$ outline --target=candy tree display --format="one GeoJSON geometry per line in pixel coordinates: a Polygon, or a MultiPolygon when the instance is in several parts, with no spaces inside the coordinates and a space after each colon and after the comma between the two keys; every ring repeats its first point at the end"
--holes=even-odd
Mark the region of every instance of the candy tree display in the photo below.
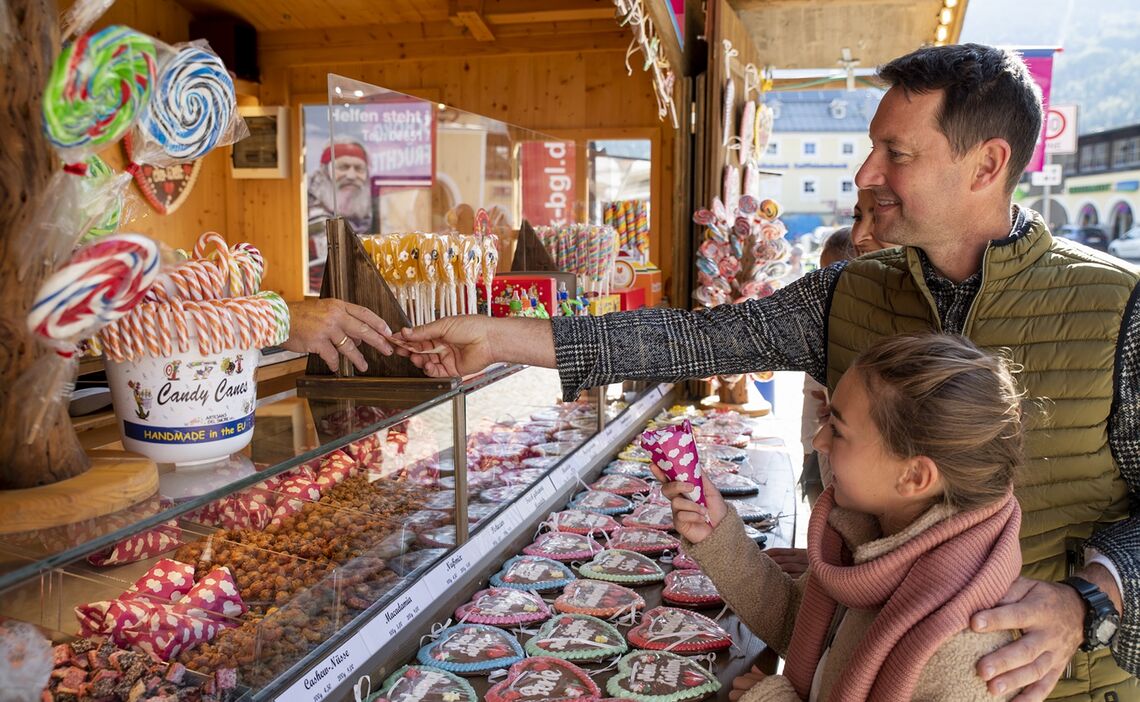
{"type": "Polygon", "coordinates": [[[698,284],[693,297],[702,307],[709,308],[722,304],[766,297],[777,289],[788,272],[786,261],[790,253],[790,247],[784,236],[786,229],[779,219],[779,205],[773,200],[758,201],[753,197],[746,195],[739,198],[734,218],[730,220],[728,211],[719,199],[715,199],[712,210],[700,210],[694,214],[694,221],[705,228],[696,256],[698,284]]]}

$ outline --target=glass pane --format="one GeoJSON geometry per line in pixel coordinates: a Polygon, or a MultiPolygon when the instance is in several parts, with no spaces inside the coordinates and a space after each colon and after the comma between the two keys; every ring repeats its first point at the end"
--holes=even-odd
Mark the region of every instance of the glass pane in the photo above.
{"type": "Polygon", "coordinates": [[[591,223],[612,225],[618,232],[621,255],[647,264],[650,256],[649,243],[651,196],[651,141],[643,139],[612,139],[588,141],[589,207],[589,219],[591,223]]]}

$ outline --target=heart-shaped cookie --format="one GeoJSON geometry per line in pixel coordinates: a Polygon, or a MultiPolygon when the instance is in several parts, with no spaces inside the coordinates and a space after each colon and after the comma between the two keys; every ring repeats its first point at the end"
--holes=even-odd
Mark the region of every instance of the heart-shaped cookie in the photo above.
{"type": "Polygon", "coordinates": [[[606,475],[626,475],[639,478],[648,478],[652,475],[649,469],[649,464],[637,461],[630,461],[618,459],[610,462],[602,471],[606,475]]]}
{"type": "Polygon", "coordinates": [[[642,554],[627,550],[609,549],[595,555],[593,559],[579,568],[580,574],[584,577],[600,580],[637,585],[662,581],[665,576],[664,572],[655,561],[642,554]]]}
{"type": "Polygon", "coordinates": [[[552,656],[568,660],[594,660],[625,653],[628,647],[621,633],[614,627],[608,623],[592,616],[580,614],[558,614],[544,624],[537,635],[528,640],[525,647],[528,654],[532,656],[552,656]]]}
{"type": "Polygon", "coordinates": [[[742,521],[749,524],[753,524],[757,528],[763,530],[771,529],[775,524],[772,514],[755,505],[750,504],[742,501],[729,499],[725,501],[727,505],[734,509],[738,514],[742,521]]]}
{"type": "Polygon", "coordinates": [[[690,569],[699,570],[699,564],[682,551],[676,553],[673,555],[671,564],[675,570],[688,570],[690,569]]]}
{"type": "Polygon", "coordinates": [[[419,543],[426,547],[433,548],[450,548],[455,546],[456,542],[456,529],[454,524],[424,530],[417,535],[417,539],[419,543]]]}
{"type": "Polygon", "coordinates": [[[626,549],[646,554],[657,555],[669,550],[675,552],[680,549],[680,541],[660,530],[635,527],[623,527],[614,531],[611,536],[610,543],[611,548],[626,549]]]}
{"type": "Polygon", "coordinates": [[[530,486],[528,484],[518,483],[519,484],[503,485],[486,489],[479,492],[479,498],[483,503],[498,504],[514,501],[530,486]]]}
{"type": "Polygon", "coordinates": [[[492,587],[475,593],[469,602],[457,608],[455,615],[459,620],[492,625],[509,626],[525,623],[546,620],[551,614],[550,608],[540,597],[531,593],[513,589],[492,587]]]}
{"type": "Polygon", "coordinates": [[[434,667],[410,665],[399,669],[385,680],[378,697],[372,698],[372,702],[477,702],[477,694],[468,682],[454,674],[434,667]]]}
{"type": "Polygon", "coordinates": [[[569,662],[553,657],[544,656],[527,658],[511,666],[507,679],[491,687],[485,695],[486,702],[579,702],[595,699],[600,695],[600,690],[586,672],[569,662]]]}
{"type": "Polygon", "coordinates": [[[713,458],[740,463],[746,462],[748,458],[746,450],[717,443],[709,443],[699,442],[698,449],[702,457],[713,458]]]}
{"type": "Polygon", "coordinates": [[[630,514],[623,517],[622,522],[623,526],[629,527],[653,529],[663,531],[673,530],[673,521],[672,510],[668,505],[651,504],[640,505],[630,514]]]}
{"type": "Polygon", "coordinates": [[[708,475],[713,476],[728,473],[738,473],[741,464],[713,457],[701,457],[700,462],[702,470],[708,475]]]}
{"type": "Polygon", "coordinates": [[[650,489],[650,484],[641,478],[625,475],[604,475],[590,485],[590,489],[596,491],[602,491],[624,496],[647,493],[650,489]]]}
{"type": "Polygon", "coordinates": [[[472,675],[513,664],[524,657],[523,649],[515,637],[507,631],[491,626],[473,623],[464,623],[444,629],[436,640],[419,649],[417,657],[420,663],[463,675],[472,675]]]}
{"type": "Polygon", "coordinates": [[[554,601],[554,607],[557,611],[565,613],[580,613],[608,619],[645,607],[645,601],[638,593],[626,587],[612,583],[589,579],[573,581],[564,588],[563,593],[554,601]]]}
{"type": "Polygon", "coordinates": [[[545,591],[561,589],[576,577],[566,565],[548,558],[528,555],[521,555],[509,559],[498,572],[490,577],[491,586],[525,590],[545,591]]]}
{"type": "Polygon", "coordinates": [[[585,510],[609,515],[629,513],[633,508],[633,504],[629,499],[609,492],[594,490],[588,490],[579,493],[572,499],[569,506],[575,509],[585,510]]]}
{"type": "Polygon", "coordinates": [[[638,445],[630,444],[623,451],[618,454],[618,459],[625,461],[634,461],[649,464],[651,461],[651,457],[648,451],[638,445]]]}
{"type": "Polygon", "coordinates": [[[451,513],[441,510],[420,510],[401,518],[401,523],[402,527],[414,532],[419,533],[439,526],[449,522],[451,519],[451,513]]]}
{"type": "Polygon", "coordinates": [[[456,507],[455,491],[438,491],[431,494],[424,499],[423,506],[426,509],[439,510],[452,510],[456,507]]]}
{"type": "Polygon", "coordinates": [[[620,659],[618,673],[610,678],[607,684],[608,694],[641,702],[684,702],[688,700],[698,700],[720,689],[720,682],[695,660],[664,651],[634,651],[620,659]]]}
{"type": "Polygon", "coordinates": [[[629,641],[639,648],[673,651],[679,653],[686,653],[719,650],[731,646],[731,636],[713,620],[695,612],[669,607],[657,607],[645,612],[640,623],[628,632],[629,641]]]}
{"type": "Polygon", "coordinates": [[[735,496],[757,494],[759,491],[759,485],[754,481],[742,475],[731,473],[721,473],[710,477],[715,487],[725,496],[735,496]]]}
{"type": "Polygon", "coordinates": [[[587,535],[596,533],[607,534],[621,526],[613,517],[584,510],[570,509],[552,513],[545,522],[552,530],[587,535]]]}
{"type": "Polygon", "coordinates": [[[587,559],[604,549],[598,542],[584,535],[566,532],[549,532],[541,535],[534,542],[523,549],[524,554],[544,557],[563,562],[587,559]]]}
{"type": "Polygon", "coordinates": [[[676,604],[701,607],[705,606],[722,605],[723,601],[710,578],[699,570],[695,569],[670,571],[665,577],[665,587],[662,593],[663,600],[672,604],[676,604]]]}

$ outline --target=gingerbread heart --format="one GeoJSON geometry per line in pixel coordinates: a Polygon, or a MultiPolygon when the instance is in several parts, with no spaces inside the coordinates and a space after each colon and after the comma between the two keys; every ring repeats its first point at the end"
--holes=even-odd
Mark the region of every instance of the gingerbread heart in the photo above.
{"type": "Polygon", "coordinates": [[[598,698],[600,690],[585,671],[571,663],[554,657],[543,656],[527,658],[511,666],[507,679],[491,687],[485,695],[486,702],[579,702],[598,698]]]}
{"type": "Polygon", "coordinates": [[[479,498],[482,502],[494,504],[499,504],[513,501],[529,488],[529,484],[517,483],[519,484],[504,485],[483,490],[479,492],[479,498]]]}
{"type": "Polygon", "coordinates": [[[636,461],[618,460],[611,461],[602,471],[604,475],[626,475],[639,478],[648,478],[652,475],[647,463],[636,461]]]}
{"type": "Polygon", "coordinates": [[[431,494],[424,499],[423,506],[426,509],[439,510],[452,510],[456,507],[455,491],[438,491],[431,494]]]}
{"type": "Polygon", "coordinates": [[[625,653],[629,648],[620,632],[609,623],[588,615],[580,614],[559,614],[544,623],[538,634],[528,640],[525,647],[528,654],[532,656],[551,656],[568,660],[594,660],[625,653]]]}
{"type": "Polygon", "coordinates": [[[645,528],[663,531],[673,530],[673,520],[672,511],[669,506],[656,504],[646,504],[636,508],[633,513],[623,517],[622,524],[627,527],[645,528]]]}
{"type": "Polygon", "coordinates": [[[477,695],[469,683],[452,673],[432,667],[410,665],[398,670],[385,680],[378,697],[372,698],[372,702],[477,702],[477,695]]]}
{"type": "Polygon", "coordinates": [[[746,450],[717,443],[709,443],[699,442],[699,451],[702,457],[713,458],[740,463],[746,462],[748,458],[746,450]]]}
{"type": "Polygon", "coordinates": [[[584,510],[571,509],[553,513],[547,518],[546,523],[552,530],[556,531],[588,535],[595,533],[608,534],[620,526],[613,517],[584,510]]]}
{"type": "Polygon", "coordinates": [[[540,535],[536,541],[523,549],[525,554],[544,557],[564,562],[588,559],[603,548],[598,542],[584,535],[566,532],[550,532],[540,535]]]}
{"type": "Polygon", "coordinates": [[[408,530],[418,533],[437,527],[446,523],[451,519],[451,515],[447,512],[442,510],[420,510],[401,518],[401,525],[408,530]]]}
{"type": "Polygon", "coordinates": [[[670,571],[665,577],[665,587],[662,593],[663,600],[672,604],[677,604],[693,606],[703,606],[722,605],[723,601],[710,578],[698,569],[686,569],[670,571]]]}
{"type": "Polygon", "coordinates": [[[675,570],[688,570],[690,569],[699,570],[699,564],[683,552],[678,552],[673,555],[671,564],[675,570]]]}
{"type": "Polygon", "coordinates": [[[524,657],[523,649],[515,637],[507,631],[491,626],[474,623],[463,623],[443,630],[436,640],[419,649],[417,657],[420,663],[463,675],[472,675],[513,664],[524,657]]]}
{"type": "Polygon", "coordinates": [[[740,501],[731,499],[725,501],[727,505],[734,509],[738,514],[742,521],[749,524],[754,524],[756,528],[763,530],[771,529],[775,524],[775,522],[772,514],[755,505],[740,501]]]}
{"type": "Polygon", "coordinates": [[[610,545],[613,548],[627,549],[636,552],[656,555],[668,551],[677,552],[680,547],[680,541],[660,530],[635,527],[622,527],[611,534],[610,545]]]}
{"type": "Polygon", "coordinates": [[[455,615],[459,620],[492,625],[511,626],[524,623],[546,620],[551,614],[550,608],[540,597],[531,593],[513,589],[492,587],[475,593],[472,600],[456,609],[455,615]]]}
{"type": "Polygon", "coordinates": [[[587,614],[608,619],[633,611],[645,608],[645,600],[635,591],[617,584],[595,580],[576,580],[566,586],[562,594],[554,601],[554,607],[558,612],[587,614]]]}
{"type": "Polygon", "coordinates": [[[608,694],[641,702],[681,702],[700,699],[719,690],[721,683],[695,660],[664,651],[636,651],[628,654],[619,660],[618,673],[610,678],[607,684],[608,694]]]}
{"type": "Polygon", "coordinates": [[[424,547],[449,548],[456,546],[456,530],[453,524],[425,530],[418,534],[417,539],[424,547]]]}
{"type": "Polygon", "coordinates": [[[628,499],[609,492],[593,490],[589,490],[578,493],[571,501],[570,507],[609,515],[626,513],[632,511],[633,503],[628,499]]]}
{"type": "Polygon", "coordinates": [[[650,489],[650,484],[641,478],[624,475],[604,475],[590,485],[590,489],[596,491],[602,491],[624,496],[647,493],[650,489]]]}
{"type": "Polygon", "coordinates": [[[713,620],[695,612],[669,607],[657,607],[645,612],[642,622],[628,632],[630,642],[637,647],[656,650],[666,650],[682,653],[700,652],[718,650],[731,646],[731,636],[713,620]]]}
{"type": "Polygon", "coordinates": [[[713,457],[702,457],[700,462],[702,470],[708,475],[713,476],[728,473],[738,473],[741,464],[713,457]]]}
{"type": "Polygon", "coordinates": [[[600,580],[638,585],[654,582],[659,582],[665,578],[664,572],[656,562],[646,556],[633,551],[617,549],[608,549],[595,555],[593,559],[579,568],[580,574],[585,577],[600,580]]]}
{"type": "Polygon", "coordinates": [[[490,577],[490,585],[527,591],[532,590],[538,591],[559,590],[575,578],[573,572],[566,566],[549,558],[527,555],[510,558],[503,566],[501,570],[490,577]]]}
{"type": "Polygon", "coordinates": [[[633,461],[648,464],[651,462],[651,457],[648,451],[637,445],[631,444],[618,455],[618,459],[625,461],[633,461]]]}
{"type": "Polygon", "coordinates": [[[746,477],[732,473],[723,473],[709,477],[715,486],[724,496],[733,496],[757,494],[759,491],[759,485],[754,481],[746,477]]]}

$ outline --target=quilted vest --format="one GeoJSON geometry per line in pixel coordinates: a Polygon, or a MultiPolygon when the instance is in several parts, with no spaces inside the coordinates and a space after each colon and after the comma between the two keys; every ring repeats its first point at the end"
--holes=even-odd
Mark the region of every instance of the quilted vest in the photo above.
{"type": "MultiPolygon", "coordinates": [[[[1113,403],[1113,372],[1122,319],[1138,277],[1108,257],[1051,236],[1039,214],[1034,216],[1030,231],[1024,236],[990,242],[983,257],[981,287],[966,317],[963,333],[982,348],[1005,354],[1021,368],[1016,380],[1033,403],[1026,416],[1027,464],[1017,476],[1015,490],[1023,511],[1021,537],[1023,576],[1056,582],[1069,574],[1070,552],[1077,553],[1098,524],[1124,519],[1128,514],[1128,492],[1108,445],[1107,422],[1113,403]]],[[[832,390],[855,357],[877,339],[893,334],[942,329],[933,298],[925,283],[918,250],[908,247],[883,250],[850,262],[840,277],[829,306],[827,333],[827,383],[832,390]]],[[[1107,649],[1074,657],[1073,675],[1059,682],[1052,699],[1089,700],[1095,690],[1116,690],[1120,700],[1140,700],[1136,680],[1115,666],[1107,649]]]]}

